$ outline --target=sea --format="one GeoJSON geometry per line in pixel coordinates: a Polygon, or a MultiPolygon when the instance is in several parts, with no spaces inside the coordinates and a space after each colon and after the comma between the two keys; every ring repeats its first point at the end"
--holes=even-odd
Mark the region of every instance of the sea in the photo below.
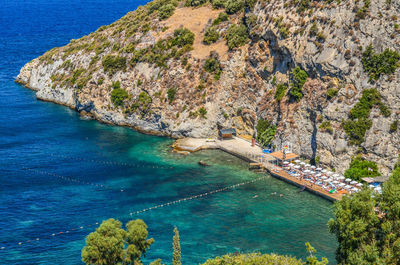
{"type": "Polygon", "coordinates": [[[155,240],[143,259],[144,265],[158,258],[171,265],[173,228],[177,227],[180,233],[183,264],[202,264],[208,259],[228,253],[262,252],[296,256],[304,259],[307,255],[304,243],[309,242],[318,250],[318,257],[326,256],[333,265],[337,240],[328,230],[327,221],[333,217],[332,203],[262,173],[248,171],[248,163],[220,151],[203,151],[185,156],[171,152],[172,139],[141,134],[129,128],[106,125],[93,120],[82,119],[75,111],[63,106],[37,100],[34,92],[14,83],[21,66],[54,47],[66,45],[69,41],[86,35],[103,25],[109,24],[147,2],[122,0],[0,0],[0,264],[81,264],[81,250],[85,244],[85,238],[104,220],[111,218],[118,219],[125,225],[129,220],[142,219],[148,226],[149,236],[155,240]],[[258,181],[227,189],[222,188],[255,180],[264,177],[258,181]],[[183,200],[198,194],[210,194],[195,199],[183,200]],[[199,159],[211,165],[205,168],[198,164],[199,159]],[[142,212],[144,208],[167,205],[142,212]],[[219,192],[209,192],[224,189],[219,192]]]}

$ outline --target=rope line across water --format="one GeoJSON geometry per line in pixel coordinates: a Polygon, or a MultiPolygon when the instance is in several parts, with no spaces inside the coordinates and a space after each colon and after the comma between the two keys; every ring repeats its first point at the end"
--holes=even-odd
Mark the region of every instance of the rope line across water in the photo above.
{"type": "MultiPolygon", "coordinates": [[[[210,195],[232,189],[268,178],[268,176],[263,176],[256,179],[236,184],[232,185],[222,188],[202,193],[197,195],[191,196],[165,203],[143,209],[139,211],[133,211],[129,213],[126,217],[131,217],[143,213],[175,204],[192,200],[205,197],[210,195]]],[[[11,244],[14,245],[9,247],[1,246],[0,251],[4,251],[11,248],[29,244],[35,242],[39,241],[43,239],[52,238],[64,234],[68,234],[76,231],[80,231],[84,229],[99,225],[99,222],[94,222],[96,223],[85,225],[87,226],[81,226],[78,228],[57,232],[33,239],[11,244]]],[[[5,245],[5,242],[0,243],[5,245]]]]}
{"type": "MultiPolygon", "coordinates": [[[[22,169],[24,170],[33,172],[44,175],[47,175],[59,178],[63,180],[81,184],[89,185],[95,187],[101,188],[109,190],[116,190],[113,187],[102,184],[100,184],[92,182],[85,181],[75,178],[67,176],[64,176],[49,172],[23,167],[22,169]]],[[[120,192],[124,192],[124,188],[120,188],[120,192]]]]}
{"type": "Polygon", "coordinates": [[[51,154],[52,157],[56,157],[66,159],[78,161],[82,161],[100,164],[118,166],[124,166],[140,168],[152,168],[157,169],[155,168],[162,169],[173,169],[173,167],[171,166],[154,166],[156,165],[149,166],[151,165],[138,164],[122,162],[113,161],[101,160],[90,159],[79,157],[68,156],[55,154],[51,154]]]}

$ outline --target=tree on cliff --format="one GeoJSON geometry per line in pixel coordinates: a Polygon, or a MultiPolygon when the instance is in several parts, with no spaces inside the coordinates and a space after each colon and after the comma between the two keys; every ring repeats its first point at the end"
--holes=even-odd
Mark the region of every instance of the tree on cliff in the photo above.
{"type": "Polygon", "coordinates": [[[82,261],[87,264],[102,265],[127,264],[141,264],[141,256],[145,254],[147,250],[154,241],[154,238],[147,239],[148,235],[147,226],[143,220],[138,219],[127,223],[126,227],[126,231],[121,228],[122,224],[120,221],[113,219],[108,219],[101,224],[96,230],[96,231],[89,234],[86,239],[86,245],[82,250],[82,261]]]}
{"type": "Polygon", "coordinates": [[[329,225],[331,232],[335,234],[339,242],[339,246],[336,252],[336,257],[338,264],[400,264],[400,164],[394,169],[390,178],[383,186],[382,194],[373,194],[371,189],[366,188],[352,196],[344,196],[342,200],[336,203],[334,207],[335,220],[330,220],[329,225]]]}
{"type": "Polygon", "coordinates": [[[177,228],[175,226],[174,230],[173,243],[173,262],[172,260],[173,265],[181,265],[181,250],[180,243],[179,232],[177,228]]]}

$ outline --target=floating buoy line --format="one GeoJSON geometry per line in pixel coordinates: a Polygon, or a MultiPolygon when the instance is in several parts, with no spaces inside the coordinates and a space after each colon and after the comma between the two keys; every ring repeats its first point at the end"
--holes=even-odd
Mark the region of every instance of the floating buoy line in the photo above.
{"type": "Polygon", "coordinates": [[[113,161],[105,160],[89,159],[87,158],[70,156],[55,154],[49,154],[53,157],[61,158],[71,160],[89,162],[93,163],[100,164],[115,166],[126,166],[131,167],[140,168],[169,169],[173,169],[173,167],[171,166],[166,166],[150,165],[138,164],[122,162],[113,161]]]}
{"type": "MultiPolygon", "coordinates": [[[[53,173],[41,170],[34,169],[25,167],[22,167],[23,170],[34,172],[38,174],[46,175],[58,178],[67,181],[82,184],[91,186],[95,187],[100,188],[103,190],[111,190],[115,191],[117,188],[102,184],[94,183],[95,182],[90,182],[76,178],[70,176],[66,176],[60,175],[53,173]]],[[[125,189],[123,188],[119,188],[120,192],[124,192],[125,189]]]]}
{"type": "MultiPolygon", "coordinates": [[[[146,212],[153,211],[157,209],[169,206],[188,201],[192,200],[206,197],[210,195],[225,191],[234,189],[238,187],[256,182],[269,177],[267,176],[264,176],[248,181],[228,186],[218,189],[191,196],[176,200],[161,204],[150,207],[137,211],[133,211],[124,217],[132,217],[146,212]]],[[[89,224],[71,229],[63,231],[56,232],[50,233],[41,237],[34,238],[29,240],[11,243],[6,243],[10,246],[5,246],[5,242],[0,242],[0,251],[5,251],[9,249],[23,247],[21,246],[32,244],[41,240],[45,239],[56,238],[62,235],[84,230],[85,229],[98,226],[100,222],[94,222],[96,223],[89,224]]]]}

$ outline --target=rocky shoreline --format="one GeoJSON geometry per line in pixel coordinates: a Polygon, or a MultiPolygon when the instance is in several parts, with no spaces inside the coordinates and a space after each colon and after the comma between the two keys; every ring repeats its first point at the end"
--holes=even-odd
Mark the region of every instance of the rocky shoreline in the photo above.
{"type": "Polygon", "coordinates": [[[184,6],[183,2],[178,3],[172,15],[166,19],[160,19],[156,10],[150,16],[151,4],[129,13],[121,19],[63,47],[53,49],[23,66],[16,81],[35,91],[38,99],[65,105],[85,116],[105,123],[128,127],[146,133],[177,138],[190,137],[199,138],[216,137],[220,128],[234,127],[241,134],[253,135],[258,119],[269,120],[277,128],[272,144],[279,148],[285,142],[292,142],[294,152],[343,173],[348,167],[353,157],[358,154],[377,163],[382,174],[388,174],[397,160],[400,148],[400,130],[392,131],[392,125],[400,119],[400,70],[390,75],[385,75],[370,83],[368,73],[363,69],[362,55],[367,46],[372,44],[375,52],[380,53],[389,48],[400,51],[400,43],[393,25],[393,19],[400,7],[397,2],[384,9],[385,0],[373,1],[368,10],[368,16],[360,20],[355,12],[357,4],[350,0],[312,7],[312,15],[298,13],[295,6],[285,5],[280,1],[273,0],[268,2],[259,1],[250,9],[227,15],[226,20],[213,25],[223,10],[213,8],[210,3],[194,8],[184,6]],[[369,118],[371,125],[364,135],[364,141],[356,145],[350,143],[349,134],[343,129],[343,122],[349,119],[351,110],[358,104],[364,90],[375,88],[390,115],[383,116],[375,105],[371,110],[369,118]],[[171,53],[179,51],[178,55],[159,62],[158,54],[170,52],[162,42],[174,37],[174,30],[187,28],[194,36],[191,48],[174,47],[171,53]],[[302,88],[302,98],[298,101],[291,99],[289,87],[283,90],[282,98],[277,99],[278,87],[291,84],[293,68],[304,69],[308,76],[302,88]],[[249,33],[247,44],[232,49],[228,48],[226,38],[229,27],[241,24],[249,33]],[[207,45],[202,41],[206,30],[213,26],[220,36],[215,43],[207,45]],[[217,74],[206,71],[205,66],[208,59],[216,60],[221,68],[217,74]],[[126,94],[120,105],[113,103],[112,93],[116,88],[126,94]],[[106,62],[115,62],[115,69],[108,69],[106,62]],[[130,32],[133,24],[136,31],[130,32]],[[123,62],[122,68],[117,62],[123,62]]]}

